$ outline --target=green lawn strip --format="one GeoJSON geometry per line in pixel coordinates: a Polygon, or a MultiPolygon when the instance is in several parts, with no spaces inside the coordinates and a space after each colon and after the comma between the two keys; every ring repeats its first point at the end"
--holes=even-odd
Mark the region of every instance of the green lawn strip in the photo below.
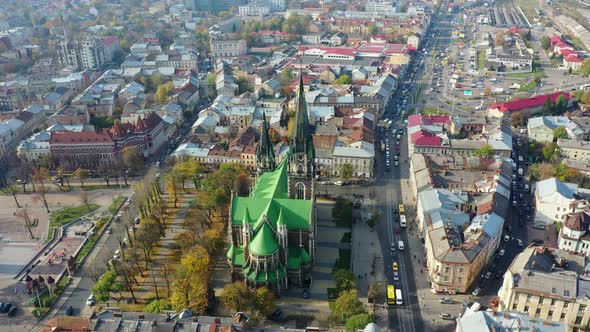
{"type": "Polygon", "coordinates": [[[540,78],[541,78],[545,77],[545,74],[543,70],[539,70],[535,72],[520,73],[508,74],[503,75],[504,77],[509,78],[521,78],[525,79],[530,78],[532,77],[533,79],[537,77],[540,78]]]}
{"type": "Polygon", "coordinates": [[[121,205],[125,201],[126,197],[122,196],[118,196],[108,208],[108,211],[112,213],[110,214],[115,214],[121,205]]]}
{"type": "Polygon", "coordinates": [[[344,233],[340,241],[342,243],[351,243],[352,238],[351,237],[351,232],[348,232],[344,233]]]}
{"type": "Polygon", "coordinates": [[[421,114],[424,115],[449,115],[450,113],[448,111],[432,107],[426,107],[422,110],[421,114]]]}
{"type": "Polygon", "coordinates": [[[334,207],[332,211],[332,216],[335,220],[336,226],[341,227],[346,227],[350,228],[352,225],[352,215],[353,205],[351,201],[343,199],[337,199],[334,207]]]}
{"type": "Polygon", "coordinates": [[[526,84],[520,87],[518,90],[520,92],[532,91],[533,90],[537,87],[538,84],[534,79],[526,84]]]}
{"type": "Polygon", "coordinates": [[[477,70],[482,70],[486,65],[486,56],[484,52],[482,51],[477,51],[477,70]]]}
{"type": "Polygon", "coordinates": [[[333,270],[335,271],[339,269],[349,269],[351,268],[350,264],[351,256],[351,249],[339,249],[339,257],[335,263],[335,265],[333,270]]]}

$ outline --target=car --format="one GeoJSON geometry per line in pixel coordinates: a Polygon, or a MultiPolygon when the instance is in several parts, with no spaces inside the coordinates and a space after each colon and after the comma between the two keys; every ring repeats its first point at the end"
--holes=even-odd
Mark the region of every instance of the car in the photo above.
{"type": "Polygon", "coordinates": [[[399,165],[399,161],[396,160],[394,163],[394,164],[397,168],[399,165]]]}
{"type": "Polygon", "coordinates": [[[344,182],[342,181],[337,181],[333,183],[336,184],[334,185],[340,186],[344,185],[344,182]]]}
{"type": "Polygon", "coordinates": [[[123,216],[123,212],[118,212],[116,216],[117,218],[121,218],[123,216]]]}
{"type": "Polygon", "coordinates": [[[87,298],[86,303],[86,305],[91,306],[95,305],[96,303],[95,298],[93,294],[92,294],[87,298]]]}
{"type": "Polygon", "coordinates": [[[504,242],[508,242],[510,240],[510,236],[509,235],[505,235],[504,238],[504,242]]]}
{"type": "Polygon", "coordinates": [[[394,252],[396,251],[396,246],[392,244],[390,248],[391,251],[394,252]]]}
{"type": "Polygon", "coordinates": [[[70,306],[66,309],[65,314],[67,316],[73,316],[74,311],[72,306],[70,306]]]}
{"type": "Polygon", "coordinates": [[[17,311],[18,310],[16,306],[12,306],[7,313],[8,318],[9,317],[12,317],[16,315],[17,311]]]}
{"type": "Polygon", "coordinates": [[[439,317],[444,320],[453,320],[455,319],[452,315],[448,313],[443,312],[439,314],[439,317]]]}
{"type": "Polygon", "coordinates": [[[505,255],[506,251],[505,249],[501,249],[498,253],[499,256],[501,257],[505,255]]]}
{"type": "Polygon", "coordinates": [[[282,310],[280,308],[276,308],[270,315],[269,317],[273,320],[279,320],[281,318],[282,314],[282,310]]]}
{"type": "Polygon", "coordinates": [[[392,265],[393,271],[397,271],[399,270],[399,266],[397,262],[393,262],[392,265]]]}
{"type": "Polygon", "coordinates": [[[5,313],[9,312],[9,311],[13,306],[13,304],[8,302],[6,303],[2,303],[0,306],[0,313],[5,313]]]}
{"type": "Polygon", "coordinates": [[[120,250],[116,250],[113,256],[113,259],[117,260],[120,259],[121,252],[120,250]]]}
{"type": "Polygon", "coordinates": [[[492,274],[493,273],[488,271],[484,276],[485,279],[490,279],[492,275],[492,274]]]}
{"type": "Polygon", "coordinates": [[[112,232],[112,228],[110,227],[108,228],[107,228],[106,232],[107,234],[111,234],[112,232]]]}
{"type": "Polygon", "coordinates": [[[454,300],[452,298],[448,297],[443,297],[439,299],[439,302],[443,304],[453,304],[454,302],[454,300]]]}
{"type": "Polygon", "coordinates": [[[517,239],[517,243],[518,247],[523,247],[524,245],[523,241],[521,239],[517,239]]]}
{"type": "Polygon", "coordinates": [[[478,287],[476,288],[472,291],[472,295],[474,296],[478,296],[480,294],[481,290],[481,289],[482,288],[478,287]]]}
{"type": "Polygon", "coordinates": [[[399,274],[398,272],[394,272],[393,275],[394,281],[399,281],[399,274]]]}
{"type": "Polygon", "coordinates": [[[532,243],[536,245],[543,245],[544,243],[545,242],[541,239],[536,239],[532,240],[532,243]]]}

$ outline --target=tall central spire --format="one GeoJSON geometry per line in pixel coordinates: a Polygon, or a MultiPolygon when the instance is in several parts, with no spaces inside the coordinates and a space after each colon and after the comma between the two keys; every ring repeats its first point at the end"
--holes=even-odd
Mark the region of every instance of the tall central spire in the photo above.
{"type": "Polygon", "coordinates": [[[297,101],[296,104],[296,121],[291,140],[291,153],[301,153],[310,154],[310,157],[314,156],[313,145],[308,118],[307,107],[304,91],[303,77],[301,73],[300,75],[297,101]]]}

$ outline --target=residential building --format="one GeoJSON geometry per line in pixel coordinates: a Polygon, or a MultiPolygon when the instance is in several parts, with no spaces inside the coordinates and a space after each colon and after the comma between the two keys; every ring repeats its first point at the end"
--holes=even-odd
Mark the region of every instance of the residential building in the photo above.
{"type": "Polygon", "coordinates": [[[551,322],[543,320],[531,318],[526,314],[514,311],[494,311],[480,310],[480,304],[476,302],[470,307],[466,307],[464,312],[456,320],[456,325],[455,332],[487,331],[490,332],[494,331],[498,332],[523,331],[550,332],[569,332],[568,325],[563,322],[551,322]]]}
{"type": "Polygon", "coordinates": [[[396,12],[396,4],[392,1],[369,1],[364,4],[366,12],[379,14],[383,17],[388,17],[393,16],[396,12]]]}
{"type": "Polygon", "coordinates": [[[577,212],[568,214],[560,230],[558,240],[558,248],[564,250],[571,252],[580,253],[586,256],[590,256],[590,234],[589,230],[590,224],[590,215],[586,212],[577,212]]]}
{"type": "Polygon", "coordinates": [[[542,116],[538,117],[534,117],[529,119],[527,126],[528,138],[541,143],[553,142],[553,138],[554,129],[558,127],[563,127],[567,130],[568,137],[574,139],[583,136],[584,132],[573,120],[565,116],[542,116]]]}
{"type": "Polygon", "coordinates": [[[584,256],[532,245],[517,255],[504,275],[503,283],[498,293],[500,311],[508,310],[521,312],[533,318],[548,321],[566,323],[570,329],[587,330],[590,319],[590,310],[587,310],[590,300],[587,295],[590,290],[590,281],[582,276],[588,263],[584,256]]]}
{"type": "Polygon", "coordinates": [[[164,146],[167,142],[166,129],[167,125],[157,113],[153,112],[149,112],[142,117],[138,116],[135,124],[131,123],[121,123],[117,120],[113,127],[107,130],[107,131],[115,145],[115,149],[118,153],[126,148],[133,148],[145,158],[151,157],[157,154],[164,146]]]}
{"type": "Polygon", "coordinates": [[[53,332],[57,331],[64,332],[90,332],[94,330],[89,319],[84,317],[61,316],[57,316],[48,320],[40,327],[39,332],[53,332]]]}
{"type": "Polygon", "coordinates": [[[89,38],[82,41],[65,41],[59,44],[56,49],[59,60],[62,65],[72,67],[78,69],[96,69],[104,65],[107,61],[104,42],[101,38],[89,38]]]}
{"type": "Polygon", "coordinates": [[[245,5],[239,6],[238,7],[238,16],[262,16],[270,14],[271,10],[269,4],[257,2],[252,2],[245,5]]]}
{"type": "Polygon", "coordinates": [[[577,162],[580,162],[586,165],[590,165],[590,141],[584,141],[568,139],[558,139],[557,143],[559,147],[560,156],[565,159],[577,162]]]}
{"type": "Polygon", "coordinates": [[[577,211],[588,206],[588,202],[578,194],[578,184],[572,183],[565,183],[556,178],[551,178],[537,182],[535,186],[534,198],[535,202],[535,213],[534,220],[535,224],[548,225],[558,222],[563,222],[569,213],[577,211]]]}
{"type": "Polygon", "coordinates": [[[562,91],[544,95],[540,95],[525,99],[519,99],[490,105],[488,109],[488,117],[501,117],[505,115],[509,116],[517,112],[520,112],[528,114],[533,114],[541,111],[548,98],[553,102],[555,102],[559,96],[563,95],[564,97],[568,99],[568,107],[571,107],[573,101],[573,97],[570,93],[562,91]]]}
{"type": "Polygon", "coordinates": [[[574,54],[570,54],[570,55],[564,57],[563,60],[563,67],[566,69],[570,69],[574,71],[576,71],[580,69],[582,64],[583,59],[582,59],[578,56],[574,54]]]}
{"type": "Polygon", "coordinates": [[[245,40],[240,38],[240,36],[235,34],[223,32],[218,26],[214,26],[209,29],[209,34],[211,55],[216,58],[225,57],[235,57],[247,54],[247,45],[245,40]]]}

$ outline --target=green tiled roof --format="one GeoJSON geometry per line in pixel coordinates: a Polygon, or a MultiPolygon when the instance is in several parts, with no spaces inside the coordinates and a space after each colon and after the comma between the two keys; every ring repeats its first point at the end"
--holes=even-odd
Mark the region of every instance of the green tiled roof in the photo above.
{"type": "Polygon", "coordinates": [[[260,176],[253,191],[250,196],[254,198],[288,198],[289,195],[288,190],[288,183],[287,162],[288,158],[284,158],[282,162],[279,165],[277,169],[271,172],[266,172],[260,176]]]}
{"type": "Polygon", "coordinates": [[[254,237],[250,243],[249,248],[252,253],[260,256],[264,256],[272,254],[279,250],[279,246],[276,235],[274,231],[268,224],[269,223],[264,223],[254,237]]]}
{"type": "Polygon", "coordinates": [[[227,258],[232,260],[232,264],[238,266],[243,267],[245,261],[244,258],[244,251],[242,247],[236,247],[232,245],[229,250],[226,256],[227,258]]]}
{"type": "Polygon", "coordinates": [[[281,266],[275,271],[259,271],[257,274],[255,270],[250,270],[245,274],[247,278],[251,281],[261,283],[267,282],[272,283],[276,282],[280,278],[285,277],[286,273],[285,269],[281,266]],[[277,270],[278,272],[278,279],[277,276],[277,270]]]}
{"type": "Polygon", "coordinates": [[[288,251],[288,258],[287,265],[288,269],[293,270],[299,269],[302,264],[307,264],[311,262],[311,258],[305,249],[306,248],[295,246],[289,246],[288,251]]]}

